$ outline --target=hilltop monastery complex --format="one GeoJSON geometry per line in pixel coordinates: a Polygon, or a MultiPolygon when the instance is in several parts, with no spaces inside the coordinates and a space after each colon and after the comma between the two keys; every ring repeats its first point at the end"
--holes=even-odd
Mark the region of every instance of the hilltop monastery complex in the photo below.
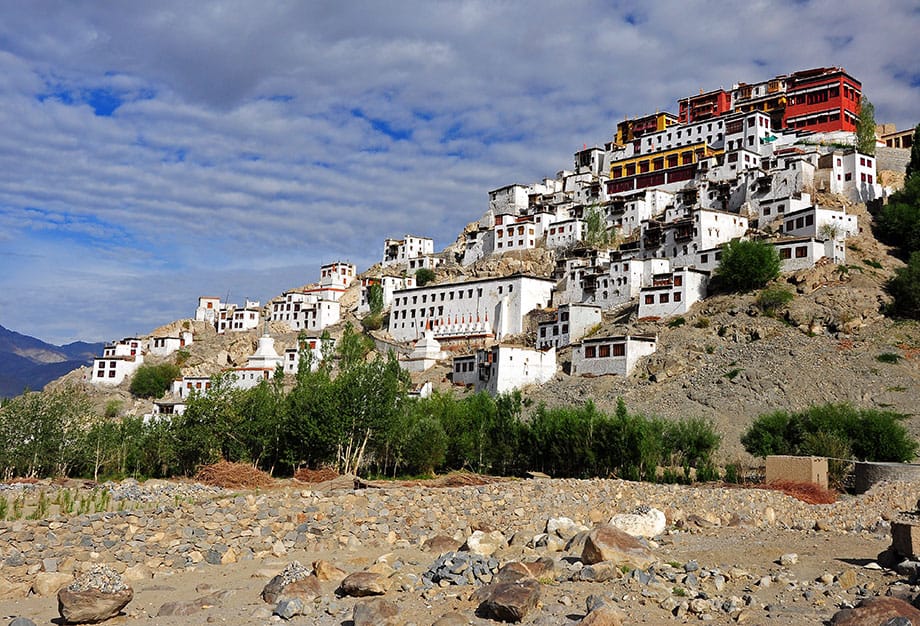
{"type": "MultiPolygon", "coordinates": [[[[353,264],[338,262],[323,265],[316,285],[286,292],[265,305],[247,300],[241,307],[214,297],[201,297],[193,319],[211,324],[219,334],[253,330],[268,322],[282,322],[305,337],[300,349],[313,351],[315,364],[322,356],[323,330],[343,320],[341,297],[354,284],[362,291],[355,312],[359,317],[371,313],[371,289],[382,293],[385,325],[377,344],[394,348],[409,371],[420,372],[440,361],[451,363],[451,382],[494,393],[545,382],[557,374],[557,350],[571,347],[568,371],[573,375],[629,375],[640,360],[656,350],[655,335],[585,336],[600,325],[604,312],[635,307],[637,317],[666,319],[684,314],[706,296],[710,277],[719,264],[722,245],[737,239],[760,239],[776,247],[785,273],[824,263],[845,263],[847,237],[860,231],[855,215],[815,203],[816,192],[839,194],[861,203],[876,200],[888,193],[877,181],[876,158],[853,149],[862,91],[860,82],[841,68],[818,68],[680,98],[677,115],[663,111],[618,123],[610,142],[576,151],[572,169],[530,184],[509,184],[489,192],[486,212],[449,251],[435,253],[433,239],[413,235],[384,240],[380,264],[359,277],[353,264]],[[470,265],[488,257],[541,248],[554,251],[557,266],[552,275],[524,275],[416,284],[416,271],[470,265]],[[544,311],[533,345],[521,345],[530,312],[544,311]],[[605,245],[585,245],[591,220],[602,223],[605,245]]],[[[109,347],[94,363],[90,381],[100,385],[119,384],[143,362],[144,354],[166,355],[194,341],[190,332],[173,337],[128,338],[109,347]]],[[[278,355],[267,330],[245,366],[233,369],[238,387],[249,388],[272,376],[278,366],[293,374],[300,360],[297,348],[278,355]]],[[[191,391],[208,392],[208,377],[177,379],[171,401],[158,404],[180,412],[191,391]]],[[[892,132],[887,143],[901,149],[909,134],[892,132]]]]}

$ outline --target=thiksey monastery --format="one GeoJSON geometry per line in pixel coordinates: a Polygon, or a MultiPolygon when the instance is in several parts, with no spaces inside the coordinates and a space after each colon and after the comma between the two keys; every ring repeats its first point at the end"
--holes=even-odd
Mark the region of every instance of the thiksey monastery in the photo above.
{"type": "MultiPolygon", "coordinates": [[[[335,261],[321,267],[318,284],[286,292],[265,305],[247,300],[242,306],[202,296],[193,319],[213,325],[217,333],[253,331],[266,322],[280,323],[308,338],[297,347],[278,354],[267,327],[247,363],[230,370],[238,387],[247,388],[271,377],[277,369],[296,373],[301,351],[310,351],[314,365],[323,358],[323,330],[340,322],[346,312],[362,317],[372,313],[374,298],[382,302],[383,328],[375,334],[379,347],[395,349],[406,369],[418,373],[438,363],[450,365],[449,381],[493,394],[550,380],[562,366],[557,357],[565,349],[566,369],[571,375],[629,375],[640,361],[656,351],[656,335],[599,336],[591,332],[599,327],[605,313],[633,308],[637,317],[662,320],[681,315],[705,297],[725,243],[745,239],[763,240],[776,248],[785,273],[824,263],[845,263],[847,237],[859,232],[857,218],[841,209],[817,205],[814,197],[823,192],[843,195],[856,202],[871,202],[887,194],[877,179],[877,159],[854,149],[862,84],[842,68],[816,68],[680,98],[676,114],[660,112],[618,122],[609,142],[575,151],[572,168],[530,184],[511,183],[488,192],[485,214],[448,249],[436,254],[433,239],[410,234],[383,240],[381,262],[359,277],[353,264],[335,261]],[[468,268],[483,259],[535,248],[553,252],[556,266],[551,275],[517,274],[477,279],[439,278],[441,268],[468,268]],[[341,300],[350,287],[360,291],[356,303],[341,300]],[[544,315],[528,334],[528,320],[535,310],[544,315]],[[585,242],[592,225],[595,236],[600,223],[601,241],[585,242]],[[532,345],[521,345],[521,337],[536,335],[532,345]],[[435,281],[421,281],[421,269],[435,281]]],[[[93,366],[92,383],[118,385],[150,354],[165,355],[192,342],[191,332],[175,337],[128,338],[109,346],[93,366]]],[[[207,393],[208,377],[190,377],[175,381],[171,399],[157,404],[166,412],[179,412],[191,392],[207,393]]],[[[883,127],[877,146],[909,148],[910,134],[883,127]]]]}

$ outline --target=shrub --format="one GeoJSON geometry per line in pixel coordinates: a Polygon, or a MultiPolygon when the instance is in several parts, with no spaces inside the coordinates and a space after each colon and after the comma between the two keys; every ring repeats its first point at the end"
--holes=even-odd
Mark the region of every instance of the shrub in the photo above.
{"type": "Polygon", "coordinates": [[[801,412],[791,414],[783,410],[759,416],[741,438],[741,442],[750,454],[761,457],[778,454],[830,456],[868,461],[904,462],[913,459],[918,446],[901,423],[906,416],[898,413],[856,408],[848,404],[828,404],[813,407],[801,412]]]}
{"type": "Polygon", "coordinates": [[[683,316],[679,316],[668,322],[668,328],[677,328],[686,324],[686,320],[683,316]]]}
{"type": "Polygon", "coordinates": [[[426,268],[421,268],[416,271],[415,275],[416,281],[416,285],[420,287],[425,285],[433,281],[436,276],[434,271],[430,269],[426,268]]]}
{"type": "Polygon", "coordinates": [[[383,315],[371,313],[361,319],[361,324],[365,331],[378,330],[383,326],[383,315]]]}
{"type": "Polygon", "coordinates": [[[764,313],[769,316],[774,316],[778,310],[789,304],[794,299],[794,294],[790,291],[782,287],[774,286],[762,290],[758,296],[757,303],[764,313]]]}
{"type": "Polygon", "coordinates": [[[710,319],[704,316],[697,319],[694,325],[695,328],[704,329],[709,328],[710,324],[710,319]]]}
{"type": "Polygon", "coordinates": [[[157,398],[162,396],[170,387],[173,380],[179,376],[180,368],[176,365],[169,363],[164,363],[157,365],[141,365],[135,372],[130,385],[130,393],[136,397],[149,398],[157,398]]]}
{"type": "Polygon", "coordinates": [[[894,353],[886,352],[887,353],[882,353],[876,356],[876,360],[882,363],[894,364],[898,363],[901,359],[900,355],[894,353]]]}
{"type": "Polygon", "coordinates": [[[712,422],[703,418],[688,418],[668,424],[665,428],[663,435],[663,449],[670,454],[672,464],[700,469],[712,465],[712,458],[721,443],[721,435],[717,433],[712,422]]]}
{"type": "Polygon", "coordinates": [[[883,265],[879,262],[873,259],[864,259],[863,262],[865,265],[878,269],[883,269],[883,265]]]}
{"type": "Polygon", "coordinates": [[[781,265],[779,255],[776,249],[770,244],[758,241],[733,241],[725,245],[722,250],[722,257],[716,272],[718,286],[724,290],[737,292],[746,291],[763,287],[770,281],[779,276],[781,265]]]}

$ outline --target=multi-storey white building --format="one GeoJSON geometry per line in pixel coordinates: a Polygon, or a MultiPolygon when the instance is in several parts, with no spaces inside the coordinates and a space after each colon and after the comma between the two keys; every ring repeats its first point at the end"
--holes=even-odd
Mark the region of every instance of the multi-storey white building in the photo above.
{"type": "Polygon", "coordinates": [[[818,189],[847,196],[854,201],[865,202],[881,197],[882,189],[876,178],[876,163],[874,157],[854,150],[837,150],[822,156],[818,159],[818,170],[815,176],[815,184],[818,189]]]}
{"type": "Polygon", "coordinates": [[[389,308],[392,303],[395,291],[402,289],[410,289],[416,286],[416,277],[410,273],[404,276],[382,276],[362,279],[360,299],[357,311],[358,315],[367,314],[370,310],[370,306],[368,298],[371,285],[376,284],[381,285],[383,300],[383,309],[389,308]]]}
{"type": "Polygon", "coordinates": [[[247,299],[243,308],[238,308],[232,307],[227,312],[226,319],[223,315],[223,311],[221,311],[221,318],[218,323],[217,333],[223,333],[228,331],[241,332],[255,329],[259,326],[261,319],[261,304],[257,301],[251,301],[247,299]]]}
{"type": "Polygon", "coordinates": [[[639,318],[653,317],[658,318],[665,318],[686,313],[693,304],[706,297],[708,284],[708,272],[691,268],[678,268],[671,272],[653,276],[651,285],[641,288],[639,296],[639,307],[638,314],[639,318]]]}
{"type": "Polygon", "coordinates": [[[571,375],[591,375],[596,376],[610,374],[624,376],[631,374],[640,359],[655,352],[657,348],[657,337],[653,335],[617,336],[593,337],[572,346],[571,375]]]}
{"type": "Polygon", "coordinates": [[[412,263],[433,255],[434,251],[434,243],[432,238],[419,237],[407,234],[403,239],[385,239],[382,267],[400,266],[412,269],[412,263]]]}
{"type": "Polygon", "coordinates": [[[126,378],[132,375],[144,361],[143,351],[144,341],[139,338],[132,337],[104,346],[102,357],[95,357],[92,368],[91,382],[95,384],[112,386],[120,384],[126,378]]]}
{"type": "Polygon", "coordinates": [[[517,274],[508,277],[483,279],[454,283],[445,283],[395,291],[389,319],[389,334],[398,341],[413,341],[421,337],[424,330],[430,327],[434,332],[435,338],[443,343],[475,336],[500,338],[523,332],[523,317],[532,310],[550,305],[554,280],[517,274]]]}
{"type": "Polygon", "coordinates": [[[567,247],[583,240],[584,236],[585,222],[580,219],[569,219],[551,223],[546,231],[545,240],[546,247],[551,249],[567,247]]]}
{"type": "Polygon", "coordinates": [[[553,320],[538,324],[536,348],[542,351],[551,347],[560,348],[580,339],[588,331],[601,323],[602,319],[601,307],[596,305],[572,303],[560,305],[553,320]]]}
{"type": "Polygon", "coordinates": [[[283,300],[271,304],[270,320],[284,322],[293,330],[298,331],[303,330],[312,332],[320,331],[328,326],[339,322],[341,318],[341,306],[338,300],[322,299],[315,294],[301,291],[291,291],[283,293],[283,300]]]}
{"type": "Polygon", "coordinates": [[[473,355],[455,357],[453,363],[453,380],[455,384],[473,385],[476,392],[485,391],[492,395],[506,393],[530,384],[542,384],[550,380],[555,374],[557,369],[555,347],[544,351],[505,345],[495,345],[487,349],[480,349],[473,355]]]}

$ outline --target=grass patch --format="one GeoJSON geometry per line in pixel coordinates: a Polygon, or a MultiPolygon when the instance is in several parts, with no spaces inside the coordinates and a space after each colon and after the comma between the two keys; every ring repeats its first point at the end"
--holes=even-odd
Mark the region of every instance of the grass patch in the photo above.
{"type": "Polygon", "coordinates": [[[682,315],[668,322],[668,328],[677,328],[686,324],[686,320],[682,315]]]}
{"type": "Polygon", "coordinates": [[[702,329],[709,328],[710,324],[710,319],[704,316],[697,319],[698,320],[694,323],[694,327],[702,329]]]}
{"type": "Polygon", "coordinates": [[[876,360],[881,363],[894,364],[898,363],[901,359],[901,356],[897,354],[889,352],[885,352],[876,356],[876,360]]]}
{"type": "Polygon", "coordinates": [[[742,370],[739,368],[735,368],[722,375],[727,379],[732,380],[738,376],[741,372],[742,370]]]}
{"type": "Polygon", "coordinates": [[[876,269],[883,269],[883,265],[879,262],[873,259],[863,259],[863,263],[868,266],[872,267],[876,269]]]}

